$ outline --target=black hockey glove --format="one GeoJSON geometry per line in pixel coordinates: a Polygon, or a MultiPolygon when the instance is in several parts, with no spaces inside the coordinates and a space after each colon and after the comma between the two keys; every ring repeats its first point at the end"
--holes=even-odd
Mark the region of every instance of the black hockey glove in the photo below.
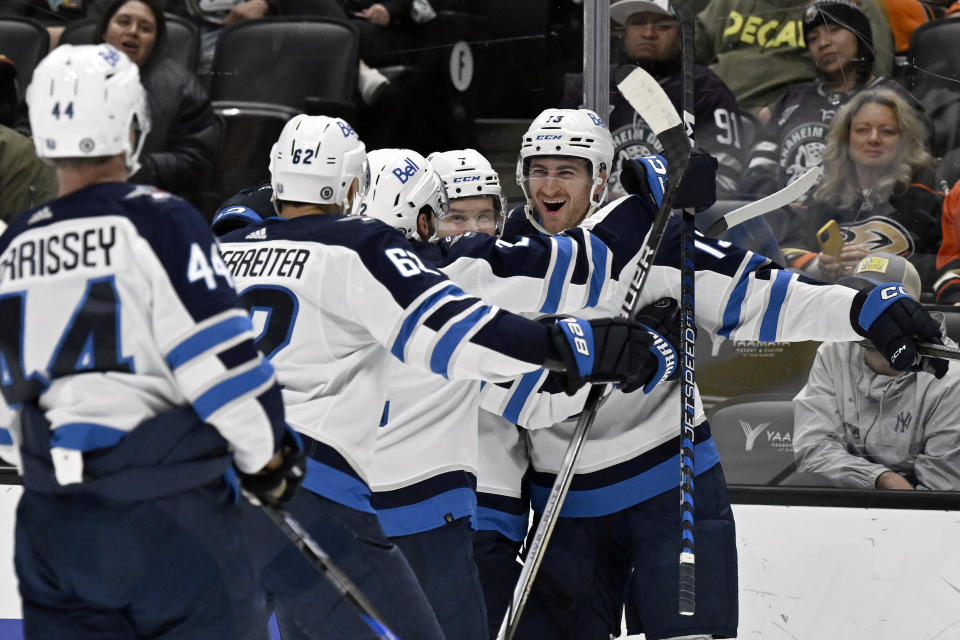
{"type": "MultiPolygon", "coordinates": [[[[716,200],[716,175],[718,163],[716,158],[701,149],[693,149],[688,166],[673,203],[674,208],[692,208],[703,210],[713,205],[716,200]]],[[[625,192],[637,195],[653,203],[655,208],[659,208],[666,188],[666,181],[669,170],[665,159],[658,155],[652,155],[639,158],[621,161],[620,182],[625,192]]]]}
{"type": "Polygon", "coordinates": [[[265,470],[252,474],[246,474],[238,471],[239,482],[248,499],[253,503],[279,507],[291,498],[304,479],[306,466],[305,458],[299,438],[289,428],[280,444],[278,452],[282,459],[279,466],[271,470],[265,470]]]}
{"type": "Polygon", "coordinates": [[[919,363],[915,342],[930,342],[942,344],[940,326],[919,303],[909,296],[901,283],[889,283],[861,290],[857,294],[851,307],[851,323],[855,331],[869,339],[884,356],[893,368],[899,371],[913,369],[930,371],[938,378],[944,377],[948,367],[947,360],[925,357],[919,363]]]}
{"type": "Polygon", "coordinates": [[[552,350],[565,365],[565,372],[554,375],[556,381],[570,396],[587,383],[612,383],[620,385],[622,391],[629,392],[645,385],[659,370],[661,358],[666,359],[653,345],[654,337],[644,326],[634,321],[623,319],[597,319],[588,322],[577,318],[559,320],[552,328],[552,350]]]}
{"type": "Polygon", "coordinates": [[[646,327],[651,334],[652,340],[651,351],[657,360],[658,367],[654,374],[649,378],[644,386],[644,393],[650,393],[655,386],[665,381],[677,379],[680,371],[678,354],[681,342],[681,333],[679,307],[678,302],[672,298],[661,298],[638,312],[635,319],[646,327]]]}

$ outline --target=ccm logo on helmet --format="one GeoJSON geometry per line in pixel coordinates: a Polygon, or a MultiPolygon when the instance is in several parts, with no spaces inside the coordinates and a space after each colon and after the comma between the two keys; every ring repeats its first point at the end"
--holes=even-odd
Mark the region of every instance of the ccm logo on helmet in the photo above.
{"type": "Polygon", "coordinates": [[[579,353],[585,356],[589,356],[590,354],[587,343],[583,336],[584,336],[582,328],[576,319],[567,319],[562,321],[567,324],[570,331],[575,337],[574,340],[574,346],[579,353]]]}
{"type": "Polygon", "coordinates": [[[881,298],[883,300],[888,300],[900,295],[909,296],[903,285],[897,284],[882,288],[880,292],[881,298]]]}
{"type": "Polygon", "coordinates": [[[536,136],[535,140],[561,140],[563,136],[558,134],[552,135],[543,134],[536,136]]]}
{"type": "Polygon", "coordinates": [[[405,184],[409,179],[411,177],[415,175],[419,169],[418,165],[414,163],[414,161],[407,157],[405,166],[397,168],[392,170],[393,175],[399,180],[401,184],[405,184]]]}
{"type": "Polygon", "coordinates": [[[460,183],[478,181],[482,178],[479,176],[468,176],[466,177],[457,177],[453,179],[453,183],[460,183]]]}

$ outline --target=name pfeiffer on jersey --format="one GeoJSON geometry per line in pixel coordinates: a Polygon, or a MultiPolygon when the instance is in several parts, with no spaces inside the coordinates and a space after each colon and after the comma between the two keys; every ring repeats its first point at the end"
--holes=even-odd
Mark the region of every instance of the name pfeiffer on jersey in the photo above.
{"type": "Polygon", "coordinates": [[[8,249],[0,260],[0,281],[10,281],[26,278],[55,275],[61,272],[70,271],[80,268],[91,268],[117,266],[111,263],[111,251],[116,243],[116,229],[113,225],[100,228],[65,231],[29,238],[18,238],[8,249]]]}
{"type": "Polygon", "coordinates": [[[222,251],[224,262],[234,277],[263,277],[276,276],[300,279],[305,265],[311,254],[309,250],[300,248],[290,249],[279,247],[257,247],[243,250],[226,250],[222,251]]]}

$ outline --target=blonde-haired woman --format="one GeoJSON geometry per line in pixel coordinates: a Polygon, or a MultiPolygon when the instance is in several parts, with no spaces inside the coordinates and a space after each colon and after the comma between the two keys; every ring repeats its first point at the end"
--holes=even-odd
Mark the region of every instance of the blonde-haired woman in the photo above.
{"type": "Polygon", "coordinates": [[[782,243],[788,264],[830,282],[848,273],[868,253],[883,251],[906,257],[918,268],[926,291],[932,286],[935,256],[940,239],[940,221],[943,193],[936,190],[933,160],[925,145],[926,130],[917,112],[894,91],[883,89],[864,91],[854,96],[836,115],[831,125],[823,161],[824,176],[806,215],[798,215],[791,222],[791,230],[782,243]],[[837,257],[818,250],[817,231],[830,220],[836,220],[842,232],[843,245],[837,257]]]}

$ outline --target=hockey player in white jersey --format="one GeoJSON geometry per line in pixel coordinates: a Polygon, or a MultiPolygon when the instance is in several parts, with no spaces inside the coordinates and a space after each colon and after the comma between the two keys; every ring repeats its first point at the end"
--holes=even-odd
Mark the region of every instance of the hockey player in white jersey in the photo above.
{"type": "MultiPolygon", "coordinates": [[[[386,400],[386,364],[392,358],[450,379],[473,378],[501,380],[545,366],[564,370],[561,376],[571,390],[593,379],[619,379],[628,387],[640,383],[649,340],[638,324],[607,320],[586,324],[573,320],[550,327],[510,315],[469,295],[423,262],[407,241],[381,222],[367,217],[342,215],[353,209],[369,177],[364,145],[344,120],[299,115],[287,123],[271,154],[270,170],[279,217],[228,234],[222,238],[222,254],[259,331],[257,344],[276,366],[289,422],[302,434],[308,459],[304,489],[292,499],[289,509],[365,593],[399,637],[425,639],[443,637],[439,625],[401,553],[384,536],[370,502],[368,482],[376,435],[386,400]],[[592,350],[577,339],[594,342],[592,350]]],[[[261,518],[251,518],[258,541],[274,540],[269,545],[254,545],[264,566],[263,579],[276,601],[281,631],[288,637],[369,638],[369,631],[338,596],[261,518]]]]}
{"type": "MultiPolygon", "coordinates": [[[[695,463],[696,484],[697,606],[695,616],[678,615],[679,495],[680,404],[678,382],[660,385],[648,395],[627,397],[615,390],[601,408],[585,446],[518,630],[518,637],[600,639],[619,632],[623,591],[632,565],[638,578],[631,597],[649,639],[735,637],[737,630],[736,552],[733,520],[719,459],[699,400],[696,396],[695,463]]],[[[854,292],[844,287],[825,285],[782,270],[765,257],[696,235],[697,325],[727,338],[770,341],[870,339],[898,370],[923,365],[943,376],[947,364],[941,360],[918,359],[914,341],[939,340],[940,328],[912,298],[896,286],[854,292]]],[[[585,137],[600,140],[610,137],[603,122],[593,112],[549,109],[536,118],[523,138],[517,174],[529,202],[509,214],[503,237],[508,240],[536,229],[552,233],[579,223],[600,206],[606,167],[612,158],[605,144],[588,150],[580,143],[585,137]],[[548,156],[538,146],[542,136],[552,136],[548,156]]],[[[530,491],[535,512],[541,511],[574,428],[573,420],[530,432],[530,491]]],[[[679,224],[670,224],[640,298],[641,304],[666,296],[680,299],[679,224]]],[[[501,388],[493,386],[485,402],[529,427],[551,416],[537,412],[534,390],[517,383],[510,392],[496,397],[501,388]]],[[[558,415],[569,415],[581,407],[586,394],[580,393],[558,415]]],[[[602,213],[623,205],[619,199],[598,210],[602,213]]],[[[630,273],[618,282],[625,294],[630,273]]],[[[611,313],[602,304],[595,313],[611,313]]]]}
{"type": "MultiPolygon", "coordinates": [[[[583,227],[555,237],[532,235],[510,245],[493,239],[500,196],[499,182],[489,164],[472,149],[431,155],[430,164],[445,171],[442,177],[417,153],[403,148],[370,152],[372,184],[364,200],[365,212],[394,226],[409,239],[428,266],[439,268],[466,290],[520,312],[573,312],[599,303],[610,289],[601,286],[597,298],[577,292],[584,287],[573,274],[587,266],[595,274],[583,282],[609,281],[608,263],[615,273],[620,269],[616,253],[633,255],[644,238],[653,209],[639,199],[613,216],[593,220],[590,231],[583,227]],[[423,242],[460,233],[470,226],[487,227],[488,234],[471,233],[432,245],[423,242]],[[563,261],[563,252],[578,253],[577,267],[570,269],[563,261]],[[442,190],[462,196],[446,202],[442,190]],[[461,216],[451,224],[444,220],[450,214],[461,216]]],[[[447,380],[435,375],[413,371],[398,362],[390,367],[388,405],[379,434],[371,479],[374,505],[385,531],[404,552],[419,577],[448,637],[483,638],[487,636],[480,585],[472,552],[472,519],[474,515],[477,456],[477,415],[482,382],[467,380],[447,380]],[[426,461],[421,454],[426,449],[432,452],[426,461]]],[[[654,378],[665,358],[658,352],[651,352],[645,378],[654,378]]]]}
{"type": "Polygon", "coordinates": [[[302,455],[285,426],[281,397],[272,366],[255,349],[250,318],[242,309],[202,216],[183,201],[151,187],[127,184],[149,125],[137,67],[110,45],[55,48],[37,67],[26,95],[37,153],[52,162],[58,174],[61,196],[44,206],[21,214],[0,238],[0,439],[3,457],[17,463],[25,488],[17,510],[15,561],[22,604],[25,637],[47,640],[151,637],[267,639],[267,615],[235,501],[236,477],[262,500],[275,504],[292,493],[302,475],[302,455]]]}

